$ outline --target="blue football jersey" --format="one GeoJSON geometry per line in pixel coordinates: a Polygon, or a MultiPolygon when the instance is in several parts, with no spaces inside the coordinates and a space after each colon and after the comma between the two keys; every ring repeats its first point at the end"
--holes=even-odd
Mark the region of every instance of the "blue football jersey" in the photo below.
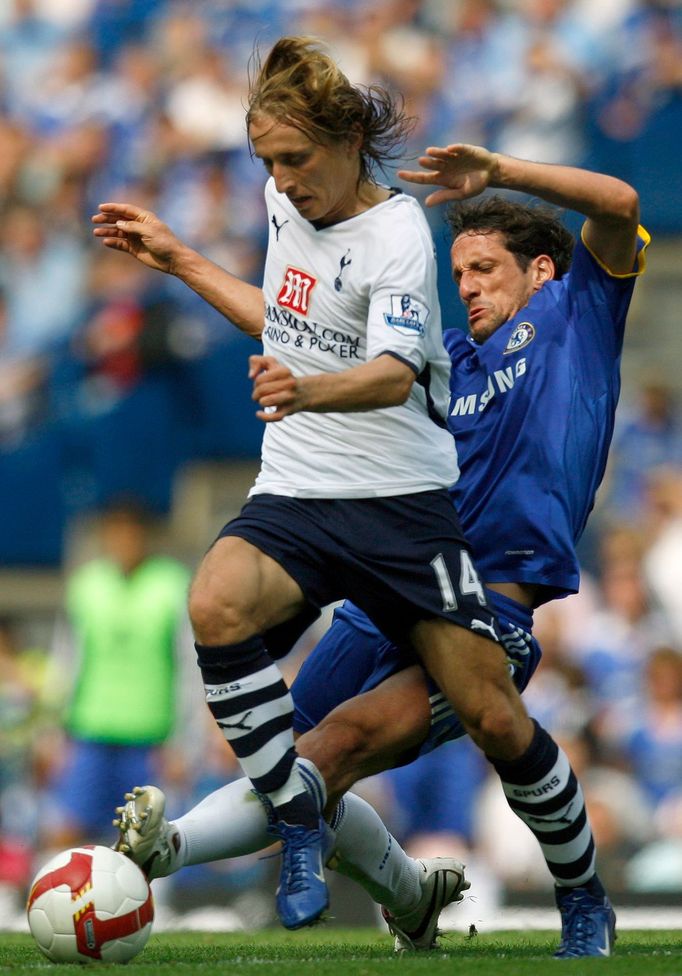
{"type": "Polygon", "coordinates": [[[481,578],[488,582],[519,582],[543,585],[541,602],[578,591],[579,570],[575,549],[604,473],[620,388],[620,362],[626,316],[637,274],[644,270],[644,249],[650,238],[640,229],[637,266],[631,275],[612,276],[579,240],[576,245],[570,272],[561,279],[547,282],[516,315],[479,346],[461,330],[447,330],[444,340],[452,361],[448,425],[456,441],[461,476],[451,491],[481,578]]]}

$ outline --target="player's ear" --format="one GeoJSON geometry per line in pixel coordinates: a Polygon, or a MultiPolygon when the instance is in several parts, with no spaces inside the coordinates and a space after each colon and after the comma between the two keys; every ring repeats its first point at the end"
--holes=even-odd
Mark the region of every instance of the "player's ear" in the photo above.
{"type": "Polygon", "coordinates": [[[556,274],[556,268],[554,262],[550,256],[545,254],[542,254],[535,257],[532,262],[533,272],[533,285],[535,291],[539,290],[546,282],[555,278],[556,274]]]}

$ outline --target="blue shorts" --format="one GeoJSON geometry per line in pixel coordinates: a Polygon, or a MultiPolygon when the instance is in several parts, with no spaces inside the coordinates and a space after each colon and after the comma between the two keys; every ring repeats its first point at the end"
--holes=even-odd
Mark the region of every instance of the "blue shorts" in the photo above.
{"type": "MultiPolygon", "coordinates": [[[[304,662],[291,688],[295,708],[293,725],[296,732],[303,733],[314,727],[340,703],[378,686],[383,680],[415,663],[414,656],[402,650],[384,637],[358,608],[346,603],[335,611],[332,625],[304,662]]],[[[541,656],[541,647],[531,633],[533,619],[531,611],[522,604],[489,589],[487,593],[491,605],[496,611],[510,670],[515,684],[520,692],[524,690],[537,667],[541,656]]],[[[405,762],[430,752],[442,743],[463,736],[465,732],[458,718],[434,681],[427,674],[427,683],[431,705],[431,727],[429,737],[415,753],[405,757],[405,762]]]]}
{"type": "Polygon", "coordinates": [[[501,635],[471,561],[470,551],[463,537],[449,493],[444,489],[399,496],[355,499],[294,498],[264,494],[255,495],[247,502],[239,516],[225,526],[218,537],[240,536],[277,561],[300,586],[310,606],[317,608],[348,598],[361,608],[381,632],[398,644],[407,648],[409,631],[420,620],[439,616],[468,629],[481,630],[481,635],[500,642],[501,635]]]}
{"type": "Polygon", "coordinates": [[[109,837],[111,831],[111,823],[116,806],[122,804],[124,795],[136,784],[142,785],[159,779],[154,757],[158,747],[113,744],[72,739],[68,745],[66,765],[49,788],[51,809],[50,819],[56,823],[64,823],[76,826],[93,839],[109,837]]]}

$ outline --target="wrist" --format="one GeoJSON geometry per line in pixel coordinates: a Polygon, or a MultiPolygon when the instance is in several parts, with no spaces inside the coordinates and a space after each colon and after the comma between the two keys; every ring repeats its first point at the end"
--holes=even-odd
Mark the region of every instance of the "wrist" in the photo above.
{"type": "Polygon", "coordinates": [[[178,246],[170,253],[168,260],[168,273],[175,276],[184,281],[192,277],[193,272],[198,270],[197,266],[201,258],[197,252],[182,243],[178,242],[178,246]]]}
{"type": "Polygon", "coordinates": [[[314,381],[314,377],[308,376],[296,378],[294,412],[308,411],[309,412],[314,410],[314,398],[313,393],[314,381]]]}
{"type": "Polygon", "coordinates": [[[488,176],[489,176],[488,183],[489,187],[500,188],[505,187],[506,183],[505,172],[505,160],[508,158],[497,152],[492,152],[488,176]]]}

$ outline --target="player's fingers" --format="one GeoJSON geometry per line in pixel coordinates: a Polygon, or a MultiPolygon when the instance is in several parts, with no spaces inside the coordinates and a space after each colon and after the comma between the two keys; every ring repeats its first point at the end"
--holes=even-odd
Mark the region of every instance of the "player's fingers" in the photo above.
{"type": "Polygon", "coordinates": [[[141,235],[148,232],[148,226],[140,221],[130,220],[116,220],[115,225],[116,229],[126,234],[141,235]]]}
{"type": "Polygon", "coordinates": [[[399,178],[416,184],[427,185],[436,182],[434,178],[434,174],[416,171],[399,170],[397,174],[399,178]]]}
{"type": "Polygon", "coordinates": [[[285,410],[281,410],[275,407],[268,407],[264,409],[256,412],[256,417],[266,423],[276,422],[281,420],[289,413],[285,410]]]}
{"type": "Polygon", "coordinates": [[[425,150],[424,157],[420,157],[420,164],[422,164],[422,158],[433,160],[434,159],[446,159],[453,154],[449,151],[451,147],[429,147],[425,150]]]}
{"type": "Polygon", "coordinates": [[[102,242],[105,246],[123,251],[129,252],[130,250],[128,241],[121,237],[102,237],[102,242]]]}
{"type": "Polygon", "coordinates": [[[101,213],[115,215],[115,219],[119,219],[136,220],[141,219],[145,216],[150,216],[149,212],[145,211],[137,205],[127,203],[111,202],[106,202],[98,205],[98,209],[101,213]]]}
{"type": "Polygon", "coordinates": [[[274,368],[279,365],[278,361],[273,357],[258,354],[249,355],[249,368],[248,377],[253,380],[260,373],[274,368]]]}
{"type": "Polygon", "coordinates": [[[466,154],[470,155],[488,151],[482,147],[466,144],[454,143],[456,144],[449,144],[446,148],[446,152],[453,154],[462,155],[466,154]]]}
{"type": "Polygon", "coordinates": [[[263,406],[278,405],[291,402],[295,391],[295,381],[291,375],[286,373],[272,378],[268,372],[255,379],[251,398],[260,402],[263,406]]]}
{"type": "Polygon", "coordinates": [[[460,190],[454,189],[446,189],[444,188],[431,193],[425,198],[424,203],[425,205],[430,207],[438,205],[442,203],[463,199],[464,195],[460,190]]]}

